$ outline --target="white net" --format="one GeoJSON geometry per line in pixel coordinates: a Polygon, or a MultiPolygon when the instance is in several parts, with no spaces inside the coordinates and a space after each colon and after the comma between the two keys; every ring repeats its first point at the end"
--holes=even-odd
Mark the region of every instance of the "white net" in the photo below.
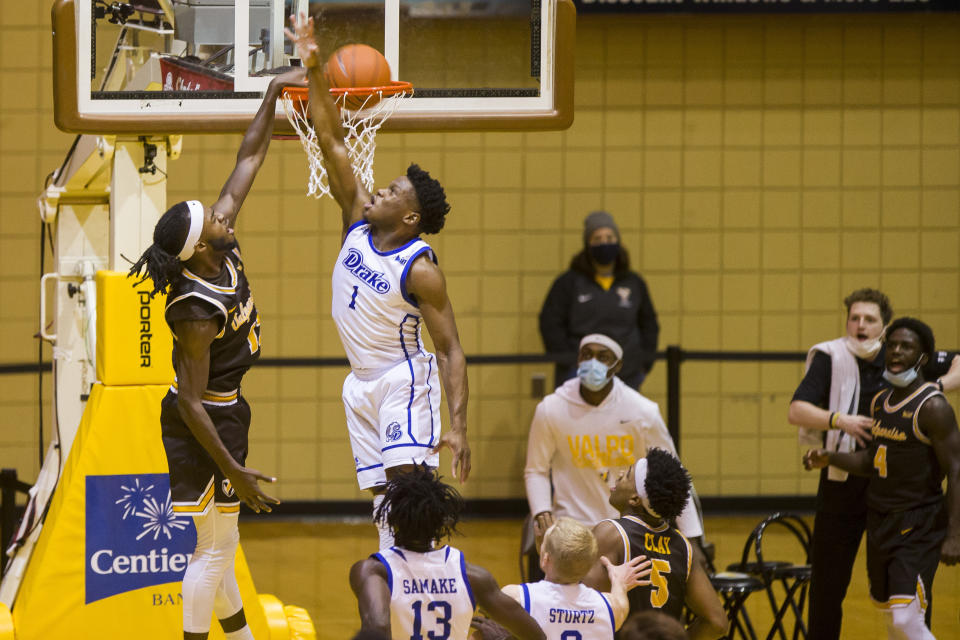
{"type": "MultiPolygon", "coordinates": [[[[372,191],[374,184],[373,168],[377,132],[382,125],[396,110],[401,100],[412,94],[412,89],[398,91],[391,89],[389,93],[376,91],[367,96],[341,94],[333,96],[340,110],[345,136],[345,143],[355,174],[368,191],[372,191]],[[350,109],[345,106],[348,100],[357,109],[350,109]]],[[[308,178],[307,193],[317,198],[330,194],[327,172],[316,133],[309,119],[310,114],[306,99],[284,91],[282,98],[285,114],[297,133],[308,159],[308,178]]]]}

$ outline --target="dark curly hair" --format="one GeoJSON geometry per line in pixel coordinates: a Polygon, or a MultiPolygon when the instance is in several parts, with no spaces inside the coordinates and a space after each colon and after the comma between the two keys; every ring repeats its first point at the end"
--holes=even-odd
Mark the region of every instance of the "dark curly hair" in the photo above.
{"type": "Polygon", "coordinates": [[[645,481],[645,486],[650,506],[658,515],[669,521],[674,520],[683,510],[690,495],[691,479],[688,473],[677,458],[667,451],[657,448],[651,448],[646,452],[647,466],[647,475],[645,481]]]}
{"type": "Polygon", "coordinates": [[[848,315],[853,304],[857,302],[864,302],[877,304],[880,310],[883,323],[888,324],[893,316],[893,309],[888,297],[880,291],[872,288],[863,288],[854,291],[843,300],[847,310],[848,315]]]}
{"type": "Polygon", "coordinates": [[[424,464],[409,472],[401,473],[387,484],[383,500],[375,514],[375,521],[381,525],[385,522],[393,532],[397,545],[406,548],[429,548],[433,542],[442,540],[457,532],[456,526],[464,506],[463,499],[455,488],[444,483],[435,471],[424,464]]]}
{"type": "Polygon", "coordinates": [[[190,223],[190,214],[187,202],[183,201],[171,206],[159,219],[154,229],[153,242],[133,265],[128,273],[128,277],[141,277],[135,284],[136,286],[150,278],[153,282],[153,288],[150,297],[166,291],[168,286],[180,277],[182,265],[178,255],[189,231],[190,223]]]}
{"type": "Polygon", "coordinates": [[[419,228],[422,233],[429,234],[435,234],[443,228],[446,214],[450,211],[450,206],[447,202],[444,190],[441,184],[426,171],[422,170],[417,164],[411,164],[408,168],[406,174],[414,189],[418,202],[420,218],[419,228]]]}
{"type": "Polygon", "coordinates": [[[920,341],[924,354],[926,354],[929,361],[933,359],[935,348],[935,342],[934,335],[931,328],[925,323],[915,318],[909,317],[900,317],[893,321],[886,330],[885,336],[890,337],[896,329],[906,328],[916,334],[920,341]]]}

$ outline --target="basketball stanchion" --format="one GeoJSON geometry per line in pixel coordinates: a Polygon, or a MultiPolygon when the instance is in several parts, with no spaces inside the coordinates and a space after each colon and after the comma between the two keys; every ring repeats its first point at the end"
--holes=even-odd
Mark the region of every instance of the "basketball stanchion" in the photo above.
{"type": "MultiPolygon", "coordinates": [[[[402,100],[413,95],[413,86],[410,82],[394,81],[387,85],[364,87],[330,88],[331,93],[340,110],[342,125],[345,131],[345,142],[354,173],[368,191],[372,191],[374,186],[373,166],[377,132],[385,121],[395,113],[402,100]],[[359,105],[355,110],[347,106],[359,105]]],[[[317,198],[330,194],[328,179],[318,139],[310,119],[308,87],[291,87],[283,88],[281,98],[286,116],[297,133],[308,159],[309,171],[307,193],[317,198]]]]}

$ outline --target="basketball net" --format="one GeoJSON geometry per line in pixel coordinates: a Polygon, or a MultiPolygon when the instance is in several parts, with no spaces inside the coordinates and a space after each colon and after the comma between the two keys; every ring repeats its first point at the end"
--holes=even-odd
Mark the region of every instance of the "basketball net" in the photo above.
{"type": "MultiPolygon", "coordinates": [[[[388,86],[341,89],[331,88],[331,93],[340,111],[345,137],[345,143],[354,173],[368,191],[372,192],[374,185],[373,167],[377,132],[382,125],[398,108],[400,101],[412,95],[412,84],[405,82],[394,82],[388,86]],[[363,102],[358,109],[351,109],[345,106],[349,97],[352,105],[363,102]]],[[[328,177],[317,135],[310,120],[308,100],[308,89],[304,87],[285,87],[282,92],[283,107],[287,118],[296,131],[308,159],[308,176],[307,193],[317,198],[330,194],[328,177]]]]}

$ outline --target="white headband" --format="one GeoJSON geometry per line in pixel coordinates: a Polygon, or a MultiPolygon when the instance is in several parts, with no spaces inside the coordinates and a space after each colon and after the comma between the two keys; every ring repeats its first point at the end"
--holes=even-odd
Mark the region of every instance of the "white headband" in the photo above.
{"type": "Polygon", "coordinates": [[[204,213],[204,206],[198,201],[192,200],[186,202],[190,215],[190,227],[183,246],[177,257],[182,261],[186,261],[194,254],[195,246],[199,239],[203,227],[204,213]]]}
{"type": "Polygon", "coordinates": [[[650,504],[645,485],[647,475],[648,467],[646,458],[641,458],[635,465],[634,476],[637,493],[641,499],[644,508],[652,515],[657,518],[662,518],[652,508],[650,504]]]}
{"type": "Polygon", "coordinates": [[[617,342],[605,335],[597,333],[584,336],[580,342],[579,348],[581,349],[587,344],[598,344],[611,350],[615,355],[618,360],[622,359],[623,353],[622,347],[617,342]]]}

